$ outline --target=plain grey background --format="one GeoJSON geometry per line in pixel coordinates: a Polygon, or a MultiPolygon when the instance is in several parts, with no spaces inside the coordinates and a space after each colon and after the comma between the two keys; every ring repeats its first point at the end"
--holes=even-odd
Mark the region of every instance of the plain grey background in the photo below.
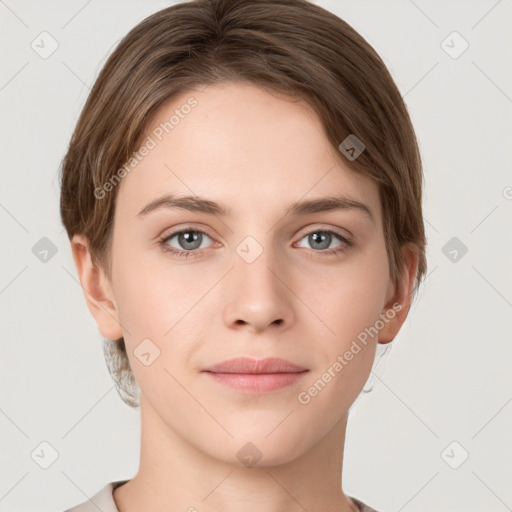
{"type": "MultiPolygon", "coordinates": [[[[428,240],[428,276],[403,328],[376,374],[374,391],[359,398],[351,411],[346,438],[343,482],[345,493],[359,498],[382,512],[512,511],[512,394],[510,322],[512,310],[512,229],[512,183],[510,143],[512,139],[511,1],[317,0],[318,4],[341,16],[368,40],[386,62],[407,104],[420,142],[425,172],[425,217],[428,240]]],[[[119,399],[104,363],[100,335],[87,308],[58,212],[59,190],[57,172],[79,114],[95,78],[118,40],[146,16],[173,3],[164,1],[0,0],[0,109],[1,172],[0,213],[3,246],[0,273],[1,343],[0,422],[0,511],[60,511],[88,499],[109,481],[131,478],[137,472],[139,452],[139,410],[132,410],[119,399]],[[41,262],[37,250],[44,236],[54,244],[56,252],[41,262]],[[58,46],[51,55],[40,55],[54,44],[58,46]]]]}

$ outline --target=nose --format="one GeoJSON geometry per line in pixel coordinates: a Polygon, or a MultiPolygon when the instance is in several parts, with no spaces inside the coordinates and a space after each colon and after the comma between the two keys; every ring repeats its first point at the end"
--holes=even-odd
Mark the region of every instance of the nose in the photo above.
{"type": "Polygon", "coordinates": [[[289,277],[285,265],[279,263],[270,247],[265,247],[259,256],[253,261],[246,259],[235,252],[233,259],[234,267],[227,277],[225,287],[222,292],[225,298],[224,311],[224,322],[231,328],[244,328],[257,333],[261,332],[270,327],[285,329],[292,325],[294,318],[293,299],[294,295],[287,284],[289,277]]]}

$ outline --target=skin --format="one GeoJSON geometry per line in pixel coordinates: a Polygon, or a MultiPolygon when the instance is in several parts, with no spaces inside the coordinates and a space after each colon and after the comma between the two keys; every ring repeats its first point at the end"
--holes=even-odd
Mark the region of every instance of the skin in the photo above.
{"type": "MultiPolygon", "coordinates": [[[[268,512],[295,511],[352,511],[356,506],[342,491],[342,461],[348,412],[369,377],[377,343],[390,343],[399,331],[407,315],[418,262],[414,252],[404,249],[405,263],[402,279],[395,286],[390,277],[382,224],[382,214],[377,185],[348,169],[343,156],[329,144],[318,117],[306,102],[287,99],[248,83],[225,83],[177,95],[159,108],[149,128],[165,121],[193,95],[199,104],[119,183],[112,249],[112,278],[111,282],[100,267],[93,267],[87,239],[80,234],[71,239],[73,255],[88,306],[103,337],[113,339],[124,337],[131,366],[141,391],[141,449],[139,470],[134,478],[113,493],[120,512],[179,510],[268,512]],[[208,366],[239,355],[255,358],[281,357],[310,369],[299,383],[273,392],[247,394],[219,384],[200,371],[208,366]],[[403,307],[308,404],[298,403],[298,394],[314,384],[366,327],[373,325],[396,302],[403,307]],[[155,211],[142,218],[136,217],[145,205],[165,193],[200,196],[231,207],[232,218],[179,209],[155,211]],[[294,201],[318,198],[342,194],[369,206],[374,220],[355,208],[294,216],[285,211],[294,201]],[[158,238],[187,227],[205,232],[194,257],[180,258],[162,250],[158,238]],[[354,242],[347,247],[333,234],[327,249],[344,247],[338,254],[325,254],[324,246],[307,235],[333,229],[354,242]],[[147,337],[160,349],[160,355],[147,367],[134,355],[135,348],[147,337]],[[254,262],[248,264],[235,249],[249,235],[264,249],[254,262]],[[236,454],[249,441],[261,452],[261,459],[250,468],[236,454]]],[[[176,236],[164,243],[177,249],[192,251],[176,236]]]]}

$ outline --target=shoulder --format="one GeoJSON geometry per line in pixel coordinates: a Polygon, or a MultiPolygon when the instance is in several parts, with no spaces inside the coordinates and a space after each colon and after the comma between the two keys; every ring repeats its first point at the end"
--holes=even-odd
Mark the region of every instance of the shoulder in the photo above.
{"type": "Polygon", "coordinates": [[[350,497],[350,498],[358,507],[360,511],[361,512],[378,512],[377,510],[367,505],[360,500],[354,497],[350,497]]]}
{"type": "Polygon", "coordinates": [[[119,481],[114,481],[107,484],[105,486],[89,499],[63,512],[98,512],[99,509],[103,512],[119,512],[113,498],[113,490],[117,487],[127,482],[129,480],[117,480],[119,481]]]}

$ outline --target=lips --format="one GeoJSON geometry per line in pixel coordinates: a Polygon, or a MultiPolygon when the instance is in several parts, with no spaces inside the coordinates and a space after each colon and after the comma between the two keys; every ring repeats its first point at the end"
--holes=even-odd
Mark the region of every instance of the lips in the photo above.
{"type": "Polygon", "coordinates": [[[207,372],[229,374],[266,374],[289,373],[297,373],[307,371],[307,368],[297,365],[289,361],[279,358],[266,358],[261,360],[257,360],[245,357],[240,357],[221,362],[205,369],[201,371],[207,372]]]}
{"type": "Polygon", "coordinates": [[[296,385],[302,380],[309,370],[303,367],[286,360],[278,358],[268,358],[261,360],[257,360],[244,357],[240,357],[219,363],[203,370],[207,376],[217,383],[233,388],[238,392],[251,393],[259,394],[276,391],[296,385]]]}

